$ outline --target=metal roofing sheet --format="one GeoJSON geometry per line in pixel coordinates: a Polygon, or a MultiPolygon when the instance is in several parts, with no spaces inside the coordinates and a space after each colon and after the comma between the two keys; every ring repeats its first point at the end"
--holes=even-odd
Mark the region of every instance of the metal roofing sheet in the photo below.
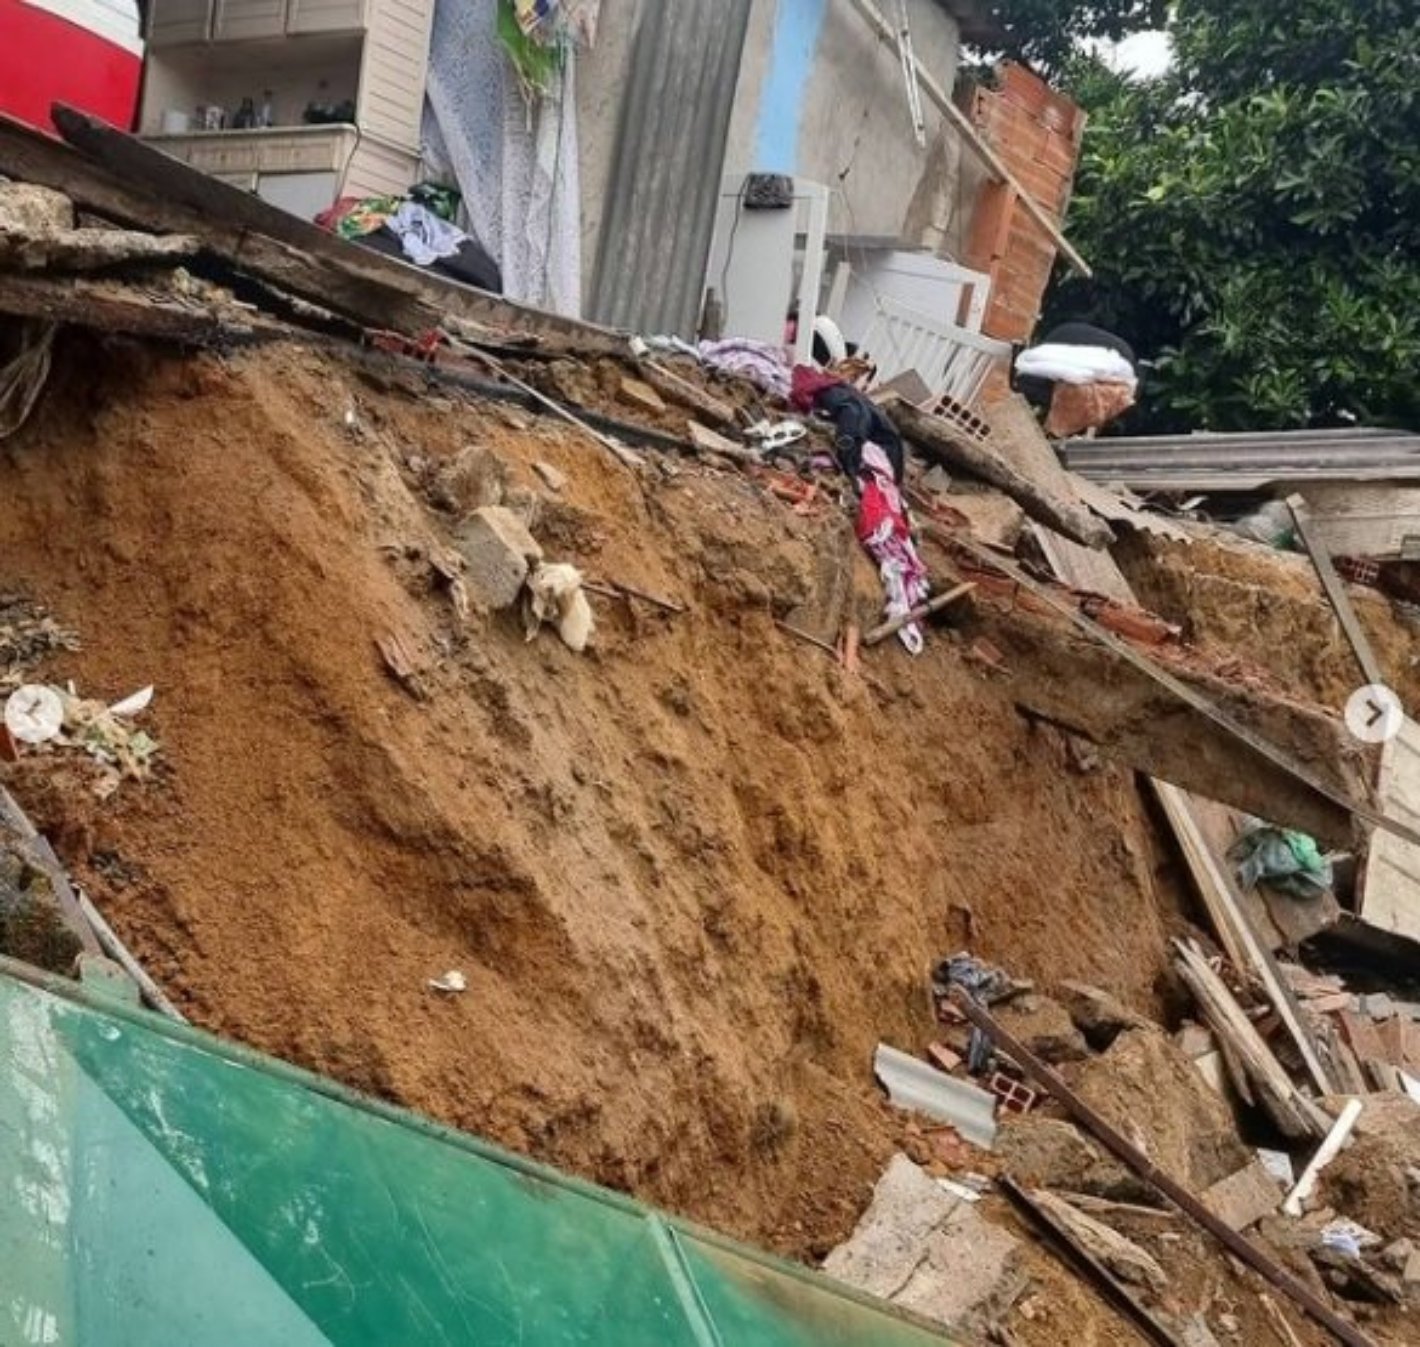
{"type": "Polygon", "coordinates": [[[750,0],[659,0],[641,7],[632,59],[624,91],[615,160],[590,308],[597,321],[639,332],[693,335],[696,326],[724,155],[750,11],[750,0]]]}
{"type": "Polygon", "coordinates": [[[1066,440],[1058,446],[1068,468],[1095,482],[1119,482],[1137,489],[1216,490],[1249,490],[1283,481],[1420,481],[1420,434],[1401,430],[1355,428],[1317,431],[1226,433],[1066,440]]]}

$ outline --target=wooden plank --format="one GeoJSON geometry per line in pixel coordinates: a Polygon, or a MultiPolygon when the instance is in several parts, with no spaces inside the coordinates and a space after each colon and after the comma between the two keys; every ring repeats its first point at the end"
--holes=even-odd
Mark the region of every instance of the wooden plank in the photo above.
{"type": "Polygon", "coordinates": [[[1161,1347],[1186,1347],[1183,1341],[1163,1324],[1114,1273],[1089,1250],[1065,1221],[1017,1184],[1010,1176],[1004,1174],[997,1177],[996,1183],[1013,1204],[1041,1228],[1076,1267],[1096,1285],[1104,1299],[1127,1317],[1147,1339],[1161,1347]]]}
{"type": "Polygon", "coordinates": [[[96,330],[205,346],[232,346],[290,337],[292,329],[259,315],[189,306],[178,301],[147,297],[141,292],[113,282],[0,272],[0,313],[72,324],[96,330]]]}
{"type": "Polygon", "coordinates": [[[1330,1120],[1300,1093],[1225,984],[1203,958],[1181,941],[1175,941],[1177,970],[1188,987],[1225,1054],[1237,1063],[1255,1089],[1257,1101],[1286,1136],[1299,1139],[1324,1136],[1330,1120]]]}
{"type": "MultiPolygon", "coordinates": [[[[1077,272],[1087,278],[1093,275],[1092,269],[1064,235],[1060,226],[1026,189],[955,103],[948,92],[914,56],[912,60],[920,87],[962,137],[966,145],[991,171],[999,180],[1007,184],[1033,219],[1043,228],[1077,272]]],[[[881,40],[891,43],[895,52],[901,55],[898,35],[871,0],[851,0],[854,6],[881,40]]]]}
{"type": "MultiPolygon", "coordinates": [[[[223,225],[240,236],[254,235],[280,244],[347,277],[351,283],[363,283],[400,297],[403,303],[497,327],[533,332],[548,340],[560,340],[587,351],[623,352],[626,340],[623,334],[534,308],[457,283],[351,243],[235,187],[204,174],[92,116],[58,104],[52,114],[63,139],[128,183],[137,195],[149,194],[196,212],[211,227],[223,225]]],[[[381,323],[369,318],[371,326],[395,327],[412,335],[432,325],[396,320],[397,312],[381,323]]],[[[333,308],[330,298],[308,296],[333,308]]]]}
{"type": "Polygon", "coordinates": [[[1233,1254],[1289,1298],[1300,1309],[1347,1347],[1377,1347],[1355,1324],[1339,1315],[1306,1285],[1207,1209],[1197,1196],[1167,1174],[1074,1092],[1063,1079],[998,1023],[988,1010],[958,988],[952,991],[953,1004],[1019,1065],[1022,1071],[1045,1090],[1113,1156],[1182,1211],[1233,1254]]]}
{"type": "MultiPolygon", "coordinates": [[[[1086,503],[1075,489],[1075,477],[1063,467],[1025,399],[1015,393],[992,406],[989,417],[996,451],[1018,472],[1052,494],[1087,511],[1086,503]]],[[[1088,548],[1037,525],[1050,522],[1038,520],[1033,532],[1053,570],[1069,585],[1137,606],[1137,598],[1108,550],[1088,548]]],[[[1109,534],[1109,543],[1114,539],[1105,522],[1096,520],[1109,534]]]]}
{"type": "Polygon", "coordinates": [[[1232,871],[1218,861],[1203,836],[1186,794],[1175,786],[1155,780],[1151,784],[1188,859],[1190,869],[1213,926],[1230,960],[1239,971],[1254,973],[1300,1055],[1312,1081],[1323,1096],[1337,1092],[1337,1084],[1324,1064],[1313,1036],[1270,951],[1259,938],[1245,908],[1232,871]]]}
{"type": "Polygon", "coordinates": [[[921,621],[955,603],[973,592],[976,587],[974,583],[966,582],[954,586],[950,589],[913,608],[905,614],[892,618],[867,632],[862,638],[862,645],[869,647],[877,645],[912,623],[921,621]]]}
{"type": "Polygon", "coordinates": [[[1030,516],[1085,547],[1104,548],[1114,539],[1110,529],[1081,505],[1062,498],[1015,469],[988,443],[982,444],[944,418],[936,417],[895,397],[887,397],[880,404],[906,438],[914,442],[929,460],[964,470],[1013,498],[1030,516]]]}
{"type": "MultiPolygon", "coordinates": [[[[1420,943],[1420,848],[1393,836],[1377,833],[1370,838],[1360,889],[1359,915],[1368,925],[1420,943]]],[[[1382,745],[1376,792],[1378,804],[1386,813],[1420,822],[1420,724],[1406,716],[1398,735],[1382,745]]]]}
{"type": "Polygon", "coordinates": [[[1335,569],[1330,553],[1315,527],[1304,497],[1298,493],[1287,497],[1286,503],[1292,515],[1298,537],[1308,554],[1327,598],[1340,624],[1367,685],[1384,685],[1385,677],[1340,576],[1335,569]]]}

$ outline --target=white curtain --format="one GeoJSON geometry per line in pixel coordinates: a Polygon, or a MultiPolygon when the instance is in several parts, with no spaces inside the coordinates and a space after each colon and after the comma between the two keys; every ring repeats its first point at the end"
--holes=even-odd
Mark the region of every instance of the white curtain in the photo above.
{"type": "Polygon", "coordinates": [[[434,171],[451,175],[463,195],[469,230],[499,264],[508,297],[571,316],[581,316],[580,178],[575,93],[575,59],[571,52],[553,90],[530,103],[525,97],[514,69],[496,35],[497,0],[436,0],[423,127],[425,160],[434,171]]]}

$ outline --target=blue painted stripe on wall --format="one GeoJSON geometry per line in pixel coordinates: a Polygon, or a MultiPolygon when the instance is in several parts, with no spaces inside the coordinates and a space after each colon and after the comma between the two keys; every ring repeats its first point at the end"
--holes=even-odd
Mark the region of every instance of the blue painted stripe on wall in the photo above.
{"type": "Polygon", "coordinates": [[[788,173],[796,172],[800,123],[815,49],[826,10],[827,0],[778,0],[769,68],[762,91],[756,126],[755,167],[758,171],[788,173]]]}

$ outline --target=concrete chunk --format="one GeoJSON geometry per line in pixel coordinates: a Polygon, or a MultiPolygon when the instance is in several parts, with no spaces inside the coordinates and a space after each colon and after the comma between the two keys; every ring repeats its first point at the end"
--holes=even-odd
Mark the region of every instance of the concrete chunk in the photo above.
{"type": "Polygon", "coordinates": [[[74,206],[69,198],[62,193],[42,186],[20,182],[0,182],[0,231],[14,232],[24,234],[43,234],[59,232],[73,228],[75,220],[74,206]]]}
{"type": "Polygon", "coordinates": [[[1007,1310],[1026,1285],[1020,1241],[982,1218],[975,1207],[945,1191],[905,1155],[896,1155],[876,1187],[872,1203],[849,1240],[830,1253],[822,1270],[842,1282],[932,1320],[961,1329],[984,1328],[1007,1310]]]}
{"type": "Polygon", "coordinates": [[[459,527],[457,546],[466,563],[465,583],[473,600],[489,610],[505,609],[515,603],[529,573],[531,563],[542,559],[542,549],[516,514],[503,506],[488,506],[475,511],[459,527]]]}
{"type": "Polygon", "coordinates": [[[1234,1231],[1244,1230],[1277,1210],[1284,1194],[1260,1158],[1251,1164],[1213,1185],[1202,1194],[1203,1204],[1234,1231]]]}

